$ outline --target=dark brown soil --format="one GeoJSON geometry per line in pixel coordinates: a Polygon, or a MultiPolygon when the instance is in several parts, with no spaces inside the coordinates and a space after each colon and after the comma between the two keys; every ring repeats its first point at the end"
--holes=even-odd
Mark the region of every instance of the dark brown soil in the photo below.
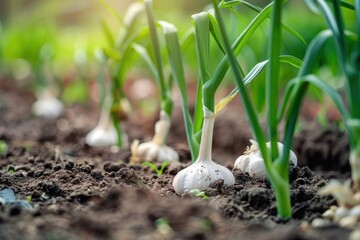
{"type": "MultiPolygon", "coordinates": [[[[345,134],[332,125],[322,130],[318,125],[309,124],[296,138],[294,148],[299,157],[300,167],[292,168],[290,174],[293,211],[293,219],[285,222],[277,218],[273,192],[267,179],[255,180],[240,171],[234,171],[236,185],[229,187],[223,186],[222,182],[218,181],[205,191],[209,199],[175,195],[171,182],[176,173],[190,163],[190,155],[185,140],[180,109],[175,109],[173,129],[169,139],[169,144],[178,151],[181,157],[181,163],[169,165],[161,176],[156,175],[149,167],[129,164],[130,153],[129,149],[121,150],[110,148],[91,148],[85,144],[84,137],[96,124],[98,110],[93,106],[84,106],[76,105],[68,107],[63,115],[57,120],[46,120],[33,117],[30,113],[30,106],[35,97],[27,90],[15,88],[9,81],[1,80],[0,85],[0,140],[7,141],[8,151],[0,157],[0,190],[10,188],[15,191],[18,199],[31,199],[30,203],[34,209],[27,210],[15,205],[5,205],[0,207],[0,239],[216,239],[347,239],[351,230],[334,225],[324,228],[312,228],[305,224],[318,217],[335,202],[333,198],[317,196],[317,190],[331,178],[343,179],[349,177],[348,154],[348,142],[345,134]]],[[[244,150],[251,135],[244,117],[236,103],[219,116],[215,127],[214,150],[214,160],[231,168],[235,160],[244,150]]],[[[137,138],[142,140],[151,138],[156,117],[139,120],[128,121],[125,126],[131,140],[137,138]]]]}

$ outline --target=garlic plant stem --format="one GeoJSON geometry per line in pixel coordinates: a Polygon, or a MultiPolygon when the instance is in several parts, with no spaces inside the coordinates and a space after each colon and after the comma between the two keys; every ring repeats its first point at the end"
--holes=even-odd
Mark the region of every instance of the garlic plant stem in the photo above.
{"type": "Polygon", "coordinates": [[[152,141],[156,144],[161,145],[165,144],[170,128],[171,124],[171,120],[169,115],[164,111],[162,110],[160,113],[160,117],[159,121],[156,122],[155,127],[155,131],[154,136],[152,141]]]}
{"type": "Polygon", "coordinates": [[[355,191],[360,191],[360,147],[355,147],[355,149],[352,149],[350,153],[350,159],[351,171],[352,179],[354,186],[355,191]]]}
{"type": "Polygon", "coordinates": [[[198,156],[197,161],[202,161],[211,160],[212,158],[212,150],[213,134],[215,118],[216,114],[212,114],[210,115],[204,114],[204,120],[202,132],[200,147],[198,156]]]}
{"type": "Polygon", "coordinates": [[[112,123],[110,116],[110,111],[112,100],[113,99],[109,96],[106,96],[104,100],[103,105],[101,108],[100,118],[99,121],[98,125],[103,127],[103,129],[108,129],[111,127],[112,123]]]}

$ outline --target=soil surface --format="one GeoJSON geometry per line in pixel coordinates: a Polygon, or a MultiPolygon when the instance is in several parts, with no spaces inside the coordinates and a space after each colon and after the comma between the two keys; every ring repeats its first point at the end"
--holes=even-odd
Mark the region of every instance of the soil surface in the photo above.
{"type": "MultiPolygon", "coordinates": [[[[209,199],[185,195],[177,196],[172,186],[172,180],[177,172],[190,164],[190,155],[186,142],[180,107],[175,108],[174,121],[168,143],[180,154],[180,163],[172,163],[167,166],[163,174],[159,176],[149,167],[130,164],[130,148],[119,150],[113,147],[92,148],[86,145],[84,137],[96,124],[99,109],[91,105],[69,105],[62,116],[55,120],[40,119],[31,115],[30,107],[35,98],[33,94],[27,90],[14,87],[10,81],[0,79],[0,139],[8,143],[8,150],[0,156],[0,190],[11,188],[20,200],[27,200],[33,208],[27,209],[15,204],[0,205],[0,239],[189,239],[347,239],[352,230],[333,225],[320,228],[312,228],[309,224],[331,206],[337,204],[333,198],[318,195],[317,191],[332,178],[345,179],[350,176],[348,161],[349,150],[346,134],[333,125],[323,128],[313,123],[304,124],[303,130],[298,133],[295,139],[294,150],[299,158],[299,166],[291,168],[290,175],[293,218],[285,222],[277,218],[274,195],[269,182],[265,179],[256,180],[237,170],[233,171],[237,183],[230,187],[224,186],[222,181],[218,181],[204,191],[209,199]]],[[[235,160],[245,149],[251,134],[238,102],[228,107],[218,118],[215,125],[213,157],[215,161],[224,165],[231,169],[235,160]]],[[[157,116],[134,118],[124,124],[130,140],[139,139],[143,141],[151,138],[157,116]]]]}

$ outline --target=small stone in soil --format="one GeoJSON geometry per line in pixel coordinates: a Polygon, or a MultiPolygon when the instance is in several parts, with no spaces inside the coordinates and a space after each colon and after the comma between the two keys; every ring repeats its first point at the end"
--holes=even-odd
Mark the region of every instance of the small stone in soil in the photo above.
{"type": "Polygon", "coordinates": [[[17,171],[26,171],[26,172],[31,170],[31,168],[27,166],[16,166],[14,170],[17,171]]]}

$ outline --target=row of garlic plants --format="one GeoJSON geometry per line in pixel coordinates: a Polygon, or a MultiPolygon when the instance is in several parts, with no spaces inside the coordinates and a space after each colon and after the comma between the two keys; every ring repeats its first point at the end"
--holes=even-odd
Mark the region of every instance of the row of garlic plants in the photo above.
{"type": "MultiPolygon", "coordinates": [[[[316,13],[322,13],[329,28],[318,34],[307,47],[303,60],[282,53],[283,42],[282,35],[285,30],[303,42],[301,35],[285,24],[282,17],[286,0],[275,0],[262,9],[248,2],[239,0],[223,1],[212,0],[212,6],[206,11],[193,15],[193,28],[179,41],[176,26],[165,21],[157,21],[153,13],[151,0],[145,0],[144,3],[135,3],[129,8],[122,21],[123,26],[118,35],[114,35],[108,26],[104,24],[104,32],[108,40],[108,45],[97,52],[97,58],[102,70],[110,76],[110,81],[102,83],[107,90],[102,105],[102,109],[98,125],[86,136],[86,142],[92,146],[116,145],[120,147],[129,146],[128,139],[120,122],[129,112],[129,104],[124,87],[132,57],[139,59],[146,63],[158,88],[160,103],[160,118],[155,127],[155,134],[151,142],[141,143],[136,140],[131,144],[132,158],[133,163],[176,161],[180,158],[175,151],[165,144],[170,128],[173,109],[172,89],[175,84],[179,91],[187,138],[193,164],[178,173],[173,180],[174,191],[179,194],[187,193],[194,189],[202,190],[218,179],[223,179],[225,185],[235,184],[235,178],[230,170],[214,162],[211,157],[214,123],[217,115],[235,96],[240,95],[255,140],[251,140],[252,145],[234,162],[234,167],[249,173],[253,177],[267,177],[273,186],[279,216],[285,219],[291,217],[291,208],[289,178],[289,164],[297,164],[296,156],[291,150],[295,129],[302,103],[310,85],[315,86],[329,95],[342,115],[348,132],[351,146],[351,155],[350,160],[355,190],[351,189],[347,186],[341,186],[344,191],[352,193],[359,191],[360,181],[360,149],[360,120],[358,103],[360,94],[359,58],[360,44],[360,0],[352,4],[341,1],[307,0],[307,5],[316,13]],[[325,47],[329,40],[334,41],[340,69],[346,81],[346,100],[330,85],[316,74],[325,47]],[[270,23],[267,28],[269,38],[266,59],[256,64],[246,74],[238,60],[238,56],[256,31],[265,25],[270,18],[270,23]],[[198,78],[197,91],[194,113],[190,112],[188,95],[183,63],[183,45],[191,42],[194,37],[198,67],[198,78]],[[260,128],[259,115],[245,86],[257,80],[262,71],[266,71],[266,111],[267,133],[260,128]],[[243,31],[231,43],[224,15],[233,14],[241,20],[241,16],[236,12],[237,8],[245,8],[258,13],[243,31]],[[230,67],[237,86],[226,98],[215,104],[215,95],[230,67]],[[286,67],[298,69],[298,75],[293,79],[289,79],[283,96],[280,100],[280,70],[286,67]],[[346,29],[342,15],[342,9],[355,12],[357,30],[346,29]],[[215,70],[210,49],[211,42],[215,44],[224,55],[216,64],[215,70]],[[284,135],[279,137],[278,128],[281,121],[285,123],[284,135]]],[[[350,194],[348,198],[338,204],[349,206],[356,206],[360,203],[350,194]]],[[[321,192],[328,193],[338,191],[338,183],[335,189],[334,184],[321,192]]]]}
{"type": "MultiPolygon", "coordinates": [[[[356,1],[354,5],[341,1],[331,1],[333,12],[326,1],[307,1],[308,6],[316,12],[322,12],[330,30],[323,31],[309,44],[303,62],[292,56],[281,56],[282,40],[282,30],[287,29],[296,36],[299,36],[294,30],[282,25],[283,0],[276,0],[263,9],[250,25],[240,36],[240,40],[235,42],[231,46],[223,16],[224,8],[230,8],[234,5],[245,3],[242,1],[220,2],[213,0],[213,9],[193,16],[195,40],[199,67],[199,82],[198,96],[201,96],[201,107],[195,108],[195,116],[202,116],[201,138],[199,142],[188,112],[184,78],[180,48],[175,26],[162,23],[173,74],[182,96],[185,123],[191,152],[194,162],[191,166],[181,171],[175,176],[173,184],[175,191],[180,194],[195,189],[206,189],[212,182],[223,178],[225,185],[232,185],[235,181],[233,176],[229,170],[211,161],[211,154],[213,131],[215,116],[234,95],[232,94],[217,105],[214,104],[214,98],[217,88],[223,79],[222,70],[226,72],[229,63],[231,67],[238,86],[233,92],[239,92],[254,136],[257,142],[252,141],[253,145],[235,163],[235,168],[250,171],[250,175],[263,176],[265,172],[273,187],[276,199],[278,214],[281,218],[291,218],[291,207],[289,177],[289,163],[297,164],[296,156],[290,149],[292,144],[296,126],[302,102],[310,84],[317,87],[332,98],[342,115],[349,135],[351,151],[350,160],[354,190],[349,189],[349,185],[343,186],[343,192],[356,192],[344,201],[344,196],[338,193],[339,188],[331,185],[320,192],[325,193],[332,193],[342,199],[339,204],[352,207],[359,207],[359,200],[356,196],[359,189],[359,138],[359,125],[358,107],[360,88],[359,57],[360,1],[356,1]],[[246,76],[236,58],[237,53],[241,49],[241,45],[251,33],[252,24],[258,19],[266,18],[266,9],[271,9],[271,21],[269,29],[268,60],[258,64],[246,76]],[[348,108],[338,92],[318,76],[314,75],[317,66],[327,40],[331,38],[335,40],[335,47],[341,71],[346,80],[345,85],[348,108]],[[244,86],[255,78],[265,65],[268,65],[266,74],[267,124],[267,134],[261,130],[256,111],[244,86]],[[278,86],[281,60],[299,68],[298,76],[289,82],[282,101],[278,100],[279,90],[278,86]],[[225,63],[224,68],[216,69],[212,76],[208,67],[210,32],[225,54],[225,63]],[[354,10],[357,28],[355,32],[345,29],[341,7],[354,10]],[[284,145],[278,142],[278,127],[282,119],[285,123],[285,130],[282,138],[284,145]],[[349,52],[347,48],[346,37],[355,42],[354,46],[349,52]],[[201,115],[196,110],[203,111],[201,115]]],[[[245,2],[247,6],[255,7],[245,2]]]]}
{"type": "MultiPolygon", "coordinates": [[[[251,83],[268,65],[272,65],[275,58],[284,63],[300,68],[302,61],[290,55],[282,55],[278,52],[272,53],[270,58],[255,65],[246,75],[240,67],[240,81],[244,85],[240,85],[231,93],[217,104],[215,102],[215,96],[232,62],[227,49],[228,44],[224,38],[226,35],[223,21],[218,13],[218,3],[214,3],[214,7],[207,11],[192,15],[193,21],[194,37],[199,73],[195,109],[192,115],[189,109],[188,96],[183,63],[181,46],[186,40],[179,41],[176,27],[172,24],[165,21],[156,21],[152,9],[152,4],[151,0],[145,0],[144,6],[148,24],[148,28],[137,30],[133,34],[151,39],[151,46],[149,50],[137,42],[138,38],[128,33],[130,43],[119,46],[130,52],[134,51],[147,63],[159,89],[161,104],[160,120],[155,124],[155,135],[152,141],[140,144],[136,139],[131,146],[133,163],[141,163],[145,161],[161,162],[178,160],[178,154],[166,145],[166,139],[170,128],[173,103],[171,93],[173,82],[175,82],[180,92],[183,115],[189,147],[193,164],[178,173],[173,182],[174,190],[179,194],[187,193],[194,189],[205,189],[213,182],[219,179],[223,179],[225,185],[233,185],[236,180],[229,169],[214,162],[211,155],[212,151],[213,132],[216,115],[239,93],[244,96],[244,86],[251,83]],[[219,61],[215,70],[210,69],[210,41],[214,41],[224,54],[223,58],[219,61]],[[171,74],[168,79],[165,79],[163,58],[167,58],[170,64],[171,74]],[[164,57],[161,53],[160,42],[164,42],[167,53],[164,57]],[[161,36],[163,41],[158,41],[161,36]]],[[[270,146],[272,142],[266,143],[264,133],[259,138],[260,127],[254,111],[249,113],[251,124],[255,124],[255,135],[257,142],[252,141],[253,145],[247,152],[245,156],[241,156],[235,163],[235,167],[247,172],[254,177],[264,177],[269,169],[269,163],[263,150],[264,146],[270,146]]],[[[270,178],[275,188],[277,198],[279,215],[284,218],[291,217],[291,211],[288,177],[288,163],[291,141],[284,146],[276,140],[276,150],[285,152],[280,168],[272,167],[273,174],[270,178]]],[[[250,39],[254,32],[268,19],[275,8],[273,2],[263,9],[242,1],[234,1],[230,2],[221,2],[219,6],[230,14],[236,5],[242,5],[259,13],[236,39],[230,49],[235,58],[250,39]]],[[[137,11],[133,10],[134,6],[130,7],[125,19],[136,20],[142,10],[140,5],[135,3],[137,11]]],[[[297,37],[301,36],[289,27],[285,26],[288,32],[297,37]]],[[[291,152],[291,161],[296,165],[297,161],[295,154],[291,152]]],[[[112,61],[119,64],[127,58],[120,56],[118,61],[112,61]]],[[[124,95],[119,84],[114,88],[124,95]]],[[[278,23],[273,24],[280,30],[282,25],[278,23]]],[[[272,108],[272,113],[276,116],[276,112],[272,108]]],[[[128,27],[124,31],[132,30],[128,27]]],[[[112,98],[116,97],[112,91],[112,98]]],[[[278,69],[279,64],[275,64],[278,69]]]]}

